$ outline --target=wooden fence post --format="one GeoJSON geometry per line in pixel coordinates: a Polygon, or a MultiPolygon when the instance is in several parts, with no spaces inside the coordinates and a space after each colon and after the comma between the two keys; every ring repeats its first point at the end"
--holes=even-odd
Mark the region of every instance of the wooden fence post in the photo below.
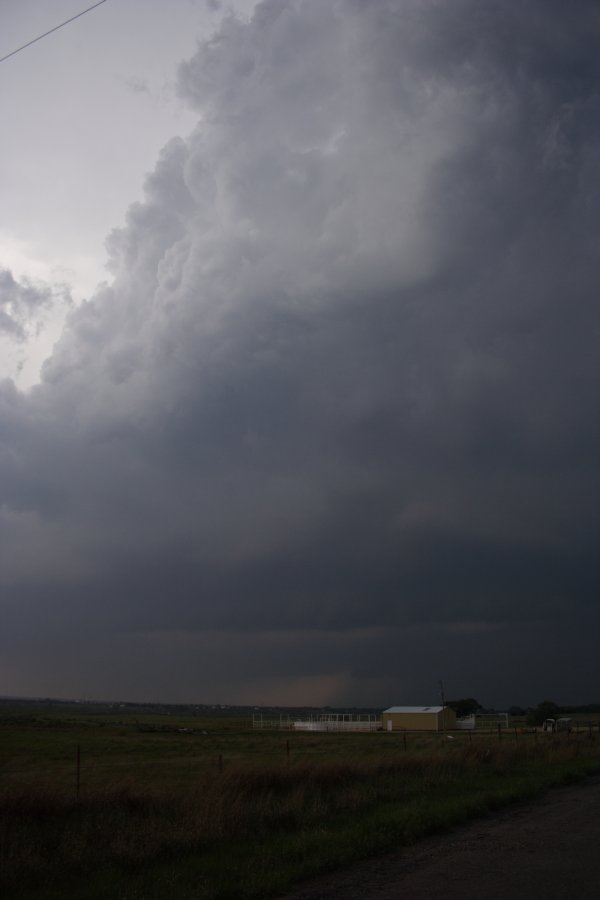
{"type": "Polygon", "coordinates": [[[81,757],[80,746],[81,745],[77,744],[76,757],[76,798],[79,799],[80,793],[80,773],[81,757]]]}

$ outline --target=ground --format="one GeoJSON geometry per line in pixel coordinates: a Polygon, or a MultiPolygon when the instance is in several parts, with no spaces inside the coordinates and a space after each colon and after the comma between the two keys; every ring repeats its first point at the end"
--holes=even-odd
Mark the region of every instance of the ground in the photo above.
{"type": "Polygon", "coordinates": [[[280,900],[395,900],[400,897],[410,900],[504,900],[534,900],[539,897],[545,900],[598,900],[600,896],[600,776],[596,776],[576,785],[552,790],[538,801],[519,805],[484,819],[480,819],[384,857],[358,863],[340,873],[323,876],[307,882],[280,900]]]}

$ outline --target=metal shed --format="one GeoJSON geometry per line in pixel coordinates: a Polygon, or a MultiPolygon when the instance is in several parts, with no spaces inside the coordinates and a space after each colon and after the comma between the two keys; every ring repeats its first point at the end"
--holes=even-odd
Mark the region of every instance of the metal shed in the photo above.
{"type": "Polygon", "coordinates": [[[448,707],[436,706],[393,706],[383,711],[382,716],[383,730],[388,731],[400,731],[404,730],[419,731],[442,731],[456,728],[456,713],[448,707]]]}

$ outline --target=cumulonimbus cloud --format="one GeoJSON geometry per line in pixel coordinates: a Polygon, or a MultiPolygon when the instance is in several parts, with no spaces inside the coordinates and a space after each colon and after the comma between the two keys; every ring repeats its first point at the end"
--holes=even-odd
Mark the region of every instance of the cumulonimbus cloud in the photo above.
{"type": "Polygon", "coordinates": [[[21,280],[15,279],[10,269],[0,268],[0,335],[18,342],[23,342],[43,327],[43,318],[52,307],[70,305],[70,296],[66,285],[50,285],[25,279],[21,280]]]}
{"type": "Polygon", "coordinates": [[[597,257],[599,193],[598,24],[595,3],[580,2],[576,16],[554,3],[401,2],[263,0],[249,23],[230,17],[179,71],[179,91],[199,113],[197,130],[168,144],[124,226],[107,239],[113,281],[71,314],[40,385],[25,397],[4,385],[4,507],[4,589],[40,610],[42,586],[60,618],[81,607],[102,632],[152,631],[348,632],[474,623],[518,628],[526,623],[594,616],[597,579],[590,536],[597,517],[597,257]]]}

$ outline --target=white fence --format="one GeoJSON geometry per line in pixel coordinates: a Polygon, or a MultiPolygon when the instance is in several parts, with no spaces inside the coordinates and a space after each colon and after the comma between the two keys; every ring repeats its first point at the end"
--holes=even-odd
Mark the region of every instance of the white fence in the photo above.
{"type": "Polygon", "coordinates": [[[374,732],[381,729],[381,720],[379,716],[372,714],[321,714],[308,716],[304,718],[293,717],[288,715],[280,715],[279,718],[267,717],[261,713],[253,715],[253,729],[280,729],[317,732],[374,732]]]}

